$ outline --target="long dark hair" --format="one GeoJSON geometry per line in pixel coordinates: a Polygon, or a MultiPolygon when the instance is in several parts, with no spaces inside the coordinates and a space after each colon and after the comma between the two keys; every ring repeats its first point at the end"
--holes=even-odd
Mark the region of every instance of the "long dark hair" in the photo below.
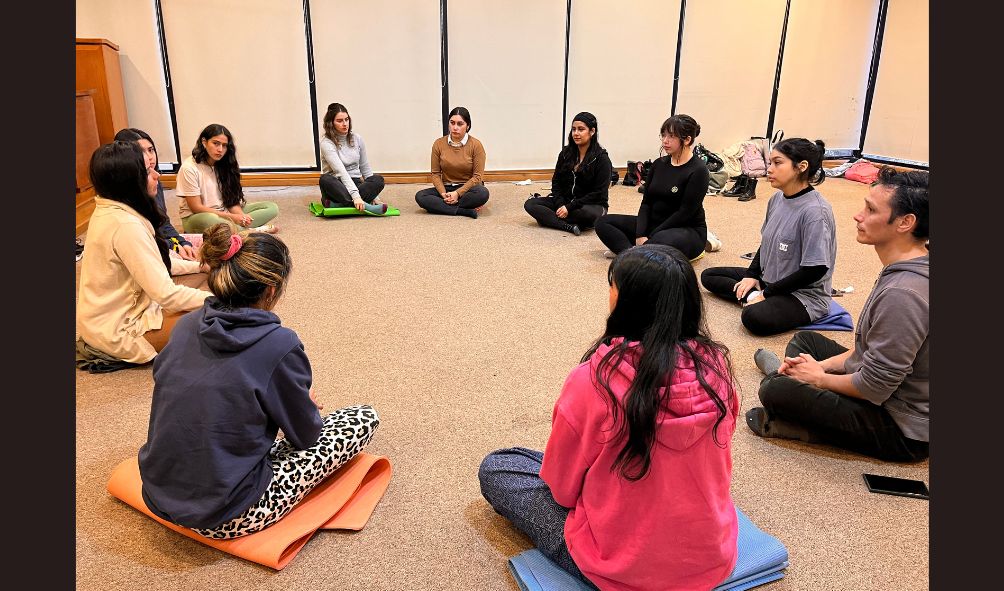
{"type": "Polygon", "coordinates": [[[352,146],[354,145],[352,129],[352,120],[345,106],[336,102],[328,105],[327,110],[323,119],[323,125],[325,136],[335,144],[336,148],[339,147],[340,139],[334,126],[334,118],[340,113],[345,113],[349,118],[349,124],[346,139],[348,145],[352,146]]]}
{"type": "Polygon", "coordinates": [[[623,341],[612,347],[598,362],[593,381],[608,395],[616,439],[625,441],[612,467],[628,480],[639,480],[648,473],[651,463],[650,452],[656,440],[659,411],[668,406],[670,392],[669,383],[681,354],[691,360],[699,382],[719,411],[713,430],[714,441],[719,444],[717,429],[728,413],[727,401],[735,395],[728,348],[709,337],[703,315],[703,304],[695,273],[688,259],[677,249],[663,245],[646,244],[623,252],[611,262],[607,278],[618,290],[617,302],[607,319],[604,333],[581,358],[583,362],[589,360],[601,345],[611,345],[614,338],[623,337],[623,341]],[[641,342],[641,353],[635,365],[636,375],[620,403],[610,386],[610,377],[634,347],[628,346],[631,341],[641,342]],[[726,392],[716,392],[707,379],[709,372],[728,384],[726,392]]]}
{"type": "Polygon", "coordinates": [[[92,154],[89,165],[89,176],[97,194],[104,198],[120,202],[130,207],[151,223],[155,232],[154,238],[163,262],[169,271],[171,267],[167,243],[159,233],[159,229],[167,219],[160,211],[154,200],[147,192],[147,182],[148,174],[142,149],[136,142],[117,140],[101,146],[92,154]]]}
{"type": "Polygon", "coordinates": [[[228,147],[222,158],[213,167],[217,176],[224,207],[230,208],[239,205],[243,206],[245,202],[243,191],[240,180],[241,176],[240,169],[237,159],[237,151],[231,132],[221,124],[209,124],[200,134],[192,151],[192,156],[197,163],[209,164],[210,160],[207,151],[202,144],[203,140],[207,141],[218,135],[226,135],[228,142],[228,147]]]}
{"type": "MultiPolygon", "coordinates": [[[[589,164],[603,149],[599,142],[598,125],[596,117],[588,112],[582,112],[573,117],[573,122],[578,121],[584,124],[595,132],[590,139],[590,142],[583,160],[583,168],[587,168],[589,164]]],[[[569,131],[567,142],[559,154],[559,161],[557,167],[559,171],[572,170],[578,161],[579,154],[578,147],[573,140],[571,131],[569,131]]]]}

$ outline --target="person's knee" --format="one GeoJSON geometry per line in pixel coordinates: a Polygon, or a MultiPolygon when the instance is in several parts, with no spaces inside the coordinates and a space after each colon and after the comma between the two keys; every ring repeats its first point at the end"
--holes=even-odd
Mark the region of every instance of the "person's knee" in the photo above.
{"type": "Polygon", "coordinates": [[[764,377],[761,383],[758,392],[758,396],[762,405],[766,408],[770,408],[775,407],[783,403],[795,382],[793,378],[781,374],[773,373],[764,377]]]}
{"type": "Polygon", "coordinates": [[[778,332],[768,318],[765,318],[763,313],[756,309],[757,304],[754,305],[743,308],[741,315],[741,321],[745,328],[751,333],[756,336],[770,336],[778,332]]]}
{"type": "Polygon", "coordinates": [[[492,499],[499,488],[500,477],[504,470],[504,459],[508,453],[507,449],[499,449],[490,453],[484,458],[479,467],[478,476],[482,494],[487,499],[492,499]]]}
{"type": "Polygon", "coordinates": [[[702,286],[709,291],[714,291],[713,286],[716,282],[718,276],[716,268],[712,267],[704,269],[701,273],[700,280],[702,286]]]}

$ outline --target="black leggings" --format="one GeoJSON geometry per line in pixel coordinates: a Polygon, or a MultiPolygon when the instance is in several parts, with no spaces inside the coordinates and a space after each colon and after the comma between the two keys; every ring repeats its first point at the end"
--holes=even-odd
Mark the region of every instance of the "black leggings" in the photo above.
{"type": "Polygon", "coordinates": [[[552,196],[544,197],[531,197],[524,204],[524,208],[528,214],[534,218],[541,226],[559,229],[565,224],[574,224],[584,229],[594,227],[598,219],[606,213],[606,207],[598,204],[586,204],[577,209],[569,211],[567,217],[563,219],[557,216],[556,212],[560,207],[558,199],[552,196]]]}
{"type": "MultiPolygon", "coordinates": [[[[596,223],[595,230],[597,235],[608,248],[616,254],[634,246],[636,238],[637,216],[631,215],[612,214],[601,217],[596,223]]],[[[704,251],[707,237],[707,227],[681,227],[666,229],[655,233],[648,237],[647,243],[668,245],[678,249],[689,259],[697,257],[704,251]]]]}
{"type": "MultiPolygon", "coordinates": [[[[447,204],[435,187],[420,190],[415,197],[417,204],[432,214],[451,215],[456,215],[458,209],[474,209],[482,206],[489,200],[489,191],[482,183],[473,186],[459,198],[456,204],[447,204]]],[[[454,191],[463,185],[461,184],[445,184],[446,192],[454,191]]]]}
{"type": "MultiPolygon", "coordinates": [[[[811,319],[803,304],[794,296],[789,294],[770,296],[757,303],[743,308],[741,315],[742,324],[755,336],[769,336],[781,333],[810,324],[811,319]]],[[[709,292],[732,302],[739,303],[732,288],[745,277],[746,267],[710,267],[701,273],[701,283],[709,292]]]]}
{"type": "MultiPolygon", "coordinates": [[[[338,177],[330,172],[320,175],[319,184],[322,196],[322,206],[327,207],[349,207],[353,206],[352,198],[348,190],[338,177]]],[[[367,179],[356,178],[352,179],[356,186],[363,201],[370,204],[385,187],[384,179],[379,175],[374,174],[367,179]]]]}
{"type": "MultiPolygon", "coordinates": [[[[816,387],[784,375],[773,373],[763,378],[759,391],[759,397],[767,413],[768,421],[777,419],[804,427],[808,432],[810,441],[828,444],[887,461],[908,462],[921,460],[929,456],[929,443],[907,438],[883,406],[816,387]]],[[[796,357],[801,353],[808,353],[818,361],[844,353],[848,349],[825,337],[812,331],[799,331],[786,346],[785,357],[796,357]]]]}

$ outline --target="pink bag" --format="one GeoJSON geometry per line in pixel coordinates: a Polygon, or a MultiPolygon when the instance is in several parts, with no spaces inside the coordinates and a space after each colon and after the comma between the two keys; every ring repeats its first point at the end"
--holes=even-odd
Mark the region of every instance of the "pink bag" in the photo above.
{"type": "Polygon", "coordinates": [[[742,173],[750,177],[762,177],[766,176],[766,165],[763,153],[756,141],[747,141],[742,143],[743,153],[740,159],[742,173]]]}
{"type": "Polygon", "coordinates": [[[867,184],[870,184],[877,180],[880,169],[870,162],[863,159],[858,161],[845,171],[843,176],[847,179],[867,184]]]}

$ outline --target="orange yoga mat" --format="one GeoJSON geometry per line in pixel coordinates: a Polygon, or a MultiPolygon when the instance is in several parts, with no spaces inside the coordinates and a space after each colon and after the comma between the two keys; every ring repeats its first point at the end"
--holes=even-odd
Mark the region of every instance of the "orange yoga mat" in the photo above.
{"type": "Polygon", "coordinates": [[[231,540],[216,540],[204,537],[187,528],[168,522],[153,514],[147,507],[141,496],[141,481],[137,458],[126,459],[115,468],[107,486],[109,493],[163,525],[199,542],[242,558],[279,570],[286,566],[318,529],[331,529],[362,530],[388,487],[392,472],[389,460],[385,457],[362,452],[316,487],[286,516],[274,524],[256,533],[231,540]]]}

